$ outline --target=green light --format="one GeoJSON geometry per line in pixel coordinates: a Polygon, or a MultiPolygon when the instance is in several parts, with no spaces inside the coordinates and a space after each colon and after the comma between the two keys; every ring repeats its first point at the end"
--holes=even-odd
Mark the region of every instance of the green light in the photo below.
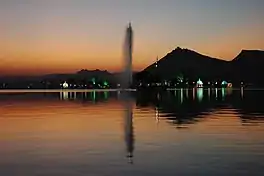
{"type": "Polygon", "coordinates": [[[183,82],[184,78],[182,74],[178,75],[177,78],[178,82],[183,82]]]}
{"type": "Polygon", "coordinates": [[[222,88],[222,99],[224,100],[226,95],[225,88],[222,88]]]}
{"type": "Polygon", "coordinates": [[[108,86],[108,82],[106,81],[104,81],[103,85],[106,86],[108,86]]]}
{"type": "Polygon", "coordinates": [[[92,81],[94,85],[96,84],[95,79],[96,78],[92,78],[92,81]]]}
{"type": "Polygon", "coordinates": [[[92,95],[93,101],[97,100],[96,99],[96,92],[94,91],[93,90],[92,95]]]}
{"type": "Polygon", "coordinates": [[[227,85],[228,83],[226,81],[222,81],[221,85],[222,84],[223,85],[227,85]]]}
{"type": "Polygon", "coordinates": [[[104,92],[104,98],[107,99],[108,99],[109,95],[108,96],[108,92],[104,92]]]}
{"type": "Polygon", "coordinates": [[[203,83],[199,77],[199,81],[198,79],[197,84],[202,85],[203,85],[203,83]]]}

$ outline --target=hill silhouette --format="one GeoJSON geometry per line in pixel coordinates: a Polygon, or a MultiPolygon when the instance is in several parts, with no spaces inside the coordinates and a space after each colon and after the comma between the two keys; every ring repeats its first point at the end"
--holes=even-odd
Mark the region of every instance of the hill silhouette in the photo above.
{"type": "Polygon", "coordinates": [[[111,85],[116,85],[116,84],[118,80],[116,74],[113,74],[107,71],[95,70],[89,70],[83,69],[75,73],[63,74],[51,74],[40,76],[10,76],[0,77],[0,88],[60,88],[60,84],[66,81],[70,84],[83,85],[87,85],[92,84],[92,79],[99,83],[106,81],[111,85]]]}
{"type": "Polygon", "coordinates": [[[247,83],[260,85],[260,83],[264,83],[264,79],[262,78],[261,73],[263,73],[262,68],[264,65],[264,51],[256,50],[242,50],[240,54],[236,58],[231,61],[226,61],[211,57],[203,55],[191,50],[187,49],[183,49],[178,47],[174,50],[162,58],[156,63],[152,64],[136,75],[136,79],[144,82],[150,82],[164,80],[176,80],[180,76],[187,80],[192,81],[196,81],[200,78],[205,81],[220,81],[225,80],[234,82],[239,85],[241,81],[247,82],[247,83]]]}
{"type": "Polygon", "coordinates": [[[236,57],[231,61],[232,65],[231,67],[233,80],[236,81],[240,81],[238,80],[244,81],[250,84],[264,85],[263,71],[264,63],[264,51],[258,50],[242,50],[237,57],[236,57]]]}
{"type": "Polygon", "coordinates": [[[222,79],[223,75],[223,69],[227,69],[228,62],[223,60],[218,59],[203,55],[191,50],[187,49],[182,49],[178,47],[174,50],[158,61],[156,67],[156,62],[146,68],[138,74],[137,78],[143,78],[156,79],[165,80],[163,79],[169,80],[176,79],[180,75],[191,80],[196,80],[200,78],[204,80],[218,79],[222,79]]]}

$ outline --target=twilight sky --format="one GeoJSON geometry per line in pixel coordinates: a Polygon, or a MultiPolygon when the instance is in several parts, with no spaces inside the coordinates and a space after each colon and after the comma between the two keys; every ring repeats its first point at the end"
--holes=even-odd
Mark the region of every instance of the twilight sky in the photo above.
{"type": "Polygon", "coordinates": [[[122,60],[122,50],[125,34],[125,28],[130,20],[134,31],[134,59],[133,64],[134,70],[139,70],[155,61],[157,56],[162,57],[178,46],[191,49],[210,56],[227,60],[231,60],[243,49],[264,49],[264,0],[258,0],[135,0],[0,0],[0,74],[34,74],[74,72],[83,68],[90,69],[106,69],[110,71],[120,71],[122,60]]]}

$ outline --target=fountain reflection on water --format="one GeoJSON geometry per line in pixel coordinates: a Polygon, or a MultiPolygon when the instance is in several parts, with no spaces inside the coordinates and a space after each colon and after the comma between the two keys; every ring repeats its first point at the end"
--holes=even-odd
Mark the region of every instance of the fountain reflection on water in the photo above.
{"type": "MultiPolygon", "coordinates": [[[[125,137],[126,149],[127,154],[128,162],[132,164],[133,163],[133,159],[134,143],[134,137],[133,120],[133,114],[132,101],[131,101],[128,99],[126,99],[124,103],[125,110],[124,123],[124,133],[125,137]]],[[[127,98],[129,98],[128,96],[127,98]]]]}

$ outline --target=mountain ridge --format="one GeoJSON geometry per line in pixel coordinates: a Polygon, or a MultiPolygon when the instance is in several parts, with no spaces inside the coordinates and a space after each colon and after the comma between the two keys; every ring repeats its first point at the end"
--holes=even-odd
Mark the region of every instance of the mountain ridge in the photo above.
{"type": "Polygon", "coordinates": [[[141,71],[137,76],[138,80],[158,81],[163,80],[171,80],[175,79],[179,75],[183,75],[190,80],[194,81],[200,78],[207,81],[216,81],[225,80],[237,82],[237,83],[243,80],[250,82],[252,80],[255,82],[264,82],[264,80],[256,79],[255,78],[261,75],[264,64],[264,50],[247,50],[243,49],[235,58],[229,61],[226,61],[218,58],[214,58],[203,54],[201,54],[196,51],[188,49],[184,49],[177,47],[166,55],[156,62],[151,64],[141,71]],[[248,68],[250,72],[247,76],[245,71],[248,68]],[[253,77],[254,79],[250,79],[253,77]]]}

